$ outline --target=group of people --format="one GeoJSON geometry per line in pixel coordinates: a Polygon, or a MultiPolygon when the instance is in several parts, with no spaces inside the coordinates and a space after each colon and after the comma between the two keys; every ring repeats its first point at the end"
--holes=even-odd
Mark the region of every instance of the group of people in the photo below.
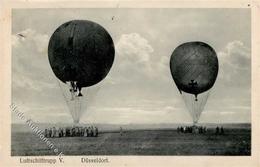
{"type": "Polygon", "coordinates": [[[97,127],[89,126],[91,127],[60,127],[58,128],[54,127],[45,129],[44,132],[45,137],[49,138],[64,137],[78,137],[82,136],[87,137],[97,137],[99,132],[97,127]]]}
{"type": "Polygon", "coordinates": [[[181,127],[177,127],[177,132],[180,133],[206,133],[207,129],[206,127],[200,126],[185,126],[183,127],[182,125],[181,127]]]}
{"type": "Polygon", "coordinates": [[[220,135],[224,134],[224,128],[222,126],[220,127],[217,126],[216,129],[215,134],[222,134],[220,135]]]}
{"type": "MultiPolygon", "coordinates": [[[[204,126],[180,126],[181,127],[177,127],[177,132],[180,133],[198,133],[200,134],[205,133],[207,132],[207,128],[204,126]]],[[[222,135],[224,134],[224,129],[221,125],[221,127],[217,126],[215,130],[215,134],[222,135]]]]}

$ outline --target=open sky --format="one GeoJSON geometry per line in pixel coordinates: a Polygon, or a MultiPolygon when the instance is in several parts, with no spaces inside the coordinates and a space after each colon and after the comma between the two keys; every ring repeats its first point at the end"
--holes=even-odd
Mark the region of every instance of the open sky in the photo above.
{"type": "MultiPolygon", "coordinates": [[[[87,106],[81,119],[82,123],[111,123],[115,124],[142,123],[191,123],[192,120],[170,74],[169,61],[173,50],[182,43],[192,41],[204,41],[213,47],[217,53],[219,61],[219,73],[215,84],[211,91],[206,105],[199,122],[218,123],[251,122],[251,26],[250,9],[138,9],[128,9],[112,8],[110,9],[13,9],[12,14],[12,100],[26,116],[32,118],[35,122],[58,123],[71,123],[72,120],[56,78],[50,67],[47,54],[49,39],[56,28],[65,22],[76,19],[91,20],[101,25],[110,33],[115,45],[115,61],[109,74],[103,81],[83,92],[87,106]],[[20,37],[18,33],[22,34],[26,37],[20,37]]],[[[13,114],[12,119],[13,123],[22,122],[13,114]]]]}

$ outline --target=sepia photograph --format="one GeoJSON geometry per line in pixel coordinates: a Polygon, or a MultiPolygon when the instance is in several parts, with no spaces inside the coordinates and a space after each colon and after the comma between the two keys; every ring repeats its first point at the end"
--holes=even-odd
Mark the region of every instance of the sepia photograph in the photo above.
{"type": "Polygon", "coordinates": [[[11,156],[88,155],[184,156],[251,156],[251,8],[110,8],[15,8],[11,10],[11,156]]]}

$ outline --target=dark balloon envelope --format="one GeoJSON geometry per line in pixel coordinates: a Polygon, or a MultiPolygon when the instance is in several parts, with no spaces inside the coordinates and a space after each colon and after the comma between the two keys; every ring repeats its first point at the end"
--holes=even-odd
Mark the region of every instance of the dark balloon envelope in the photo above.
{"type": "Polygon", "coordinates": [[[171,56],[170,63],[170,67],[172,76],[179,90],[188,93],[192,94],[197,95],[210,89],[214,85],[218,72],[218,61],[216,53],[212,47],[205,43],[201,42],[189,42],[181,45],[177,47],[174,51],[171,56]]]}
{"type": "Polygon", "coordinates": [[[111,37],[107,31],[103,27],[96,23],[90,21],[82,20],[74,20],[65,23],[58,27],[55,31],[51,37],[48,48],[48,56],[51,67],[54,73],[61,81],[65,83],[68,81],[76,81],[79,88],[91,86],[99,82],[105,78],[113,64],[115,51],[113,41],[111,37]]]}

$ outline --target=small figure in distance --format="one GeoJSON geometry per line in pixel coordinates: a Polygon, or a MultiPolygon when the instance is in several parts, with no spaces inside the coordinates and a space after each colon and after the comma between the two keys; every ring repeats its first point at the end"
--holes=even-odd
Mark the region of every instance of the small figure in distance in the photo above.
{"type": "Polygon", "coordinates": [[[94,129],[92,125],[91,127],[90,136],[93,137],[94,135],[94,129]]]}
{"type": "Polygon", "coordinates": [[[222,126],[220,129],[220,134],[222,134],[223,136],[224,132],[224,128],[222,126]]]}
{"type": "Polygon", "coordinates": [[[48,137],[48,133],[47,129],[45,129],[44,134],[45,137],[48,137]]]}
{"type": "Polygon", "coordinates": [[[98,135],[98,129],[99,128],[95,127],[95,137],[99,136],[98,135]]]}
{"type": "Polygon", "coordinates": [[[207,129],[205,126],[203,129],[203,133],[206,133],[207,129]]]}
{"type": "Polygon", "coordinates": [[[91,129],[92,128],[88,127],[87,136],[90,137],[91,135],[91,129]]]}
{"type": "Polygon", "coordinates": [[[48,135],[50,139],[52,136],[52,129],[50,128],[48,129],[49,135],[48,135]]]}
{"type": "Polygon", "coordinates": [[[123,130],[121,126],[120,128],[120,136],[124,135],[123,134],[123,130]]]}
{"type": "Polygon", "coordinates": [[[184,132],[184,128],[181,126],[180,130],[182,134],[184,132]]]}
{"type": "Polygon", "coordinates": [[[96,137],[96,129],[95,128],[97,127],[93,127],[93,137],[96,137]]]}
{"type": "Polygon", "coordinates": [[[216,134],[219,134],[219,127],[217,125],[216,130],[216,134]]]}

